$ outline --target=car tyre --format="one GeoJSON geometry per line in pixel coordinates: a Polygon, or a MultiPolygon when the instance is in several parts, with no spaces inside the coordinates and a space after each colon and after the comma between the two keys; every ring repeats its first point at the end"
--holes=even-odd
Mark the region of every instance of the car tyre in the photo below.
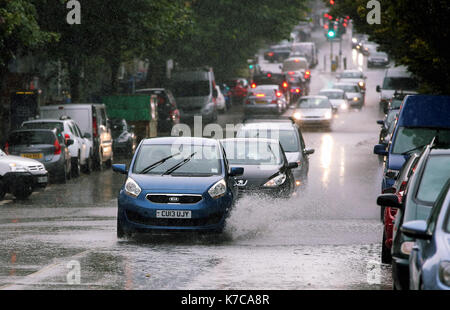
{"type": "Polygon", "coordinates": [[[21,188],[14,190],[13,195],[19,200],[24,200],[26,199],[32,194],[33,190],[32,186],[28,184],[24,184],[21,188]]]}
{"type": "Polygon", "coordinates": [[[92,158],[90,155],[86,160],[86,162],[84,166],[83,167],[83,172],[87,174],[90,174],[92,170],[92,158]]]}
{"type": "Polygon", "coordinates": [[[6,192],[4,189],[3,184],[0,180],[0,201],[3,200],[4,196],[5,198],[6,192]]]}
{"type": "Polygon", "coordinates": [[[80,158],[79,156],[75,158],[72,158],[72,163],[71,176],[74,177],[79,177],[81,173],[80,158]]]}
{"type": "Polygon", "coordinates": [[[98,171],[102,171],[103,169],[103,161],[101,151],[100,149],[97,155],[94,160],[94,169],[98,171]]]}
{"type": "Polygon", "coordinates": [[[386,246],[386,238],[385,231],[383,231],[382,249],[381,256],[381,262],[384,264],[391,264],[392,262],[392,258],[390,249],[387,247],[386,246]]]}

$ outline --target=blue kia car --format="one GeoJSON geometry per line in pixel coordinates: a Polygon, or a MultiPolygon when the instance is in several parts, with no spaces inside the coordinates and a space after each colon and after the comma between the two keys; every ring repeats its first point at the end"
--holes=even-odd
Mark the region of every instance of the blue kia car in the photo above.
{"type": "Polygon", "coordinates": [[[382,144],[375,145],[374,149],[374,153],[379,155],[386,156],[385,166],[382,183],[382,190],[392,187],[400,169],[412,152],[419,151],[425,146],[430,143],[433,138],[442,135],[447,136],[450,132],[450,123],[449,119],[450,111],[450,96],[420,95],[408,95],[404,99],[391,140],[386,151],[386,145],[382,144]]]}
{"type": "Polygon", "coordinates": [[[128,175],[126,181],[119,194],[118,201],[117,236],[121,238],[136,233],[142,233],[160,231],[170,231],[223,232],[225,221],[237,198],[237,186],[233,178],[243,174],[243,168],[238,167],[230,169],[223,147],[218,140],[202,138],[176,137],[167,137],[142,140],[136,152],[129,168],[122,164],[113,165],[113,171],[128,175]]]}
{"type": "Polygon", "coordinates": [[[427,221],[420,220],[405,223],[401,228],[403,233],[408,236],[417,239],[410,255],[409,265],[410,273],[410,289],[445,290],[450,290],[450,178],[440,194],[427,221]]]}

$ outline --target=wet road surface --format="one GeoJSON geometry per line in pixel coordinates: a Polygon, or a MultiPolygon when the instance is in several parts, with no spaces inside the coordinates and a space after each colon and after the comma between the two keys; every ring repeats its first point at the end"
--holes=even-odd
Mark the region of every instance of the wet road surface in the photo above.
{"type": "MultiPolygon", "coordinates": [[[[232,212],[224,234],[211,236],[185,235],[148,236],[127,240],[117,240],[116,233],[117,194],[124,181],[124,175],[115,174],[110,170],[84,175],[63,185],[52,184],[45,191],[33,194],[28,201],[14,201],[10,195],[0,202],[0,288],[7,289],[268,289],[391,289],[390,266],[380,265],[382,226],[379,220],[380,212],[374,201],[380,191],[381,167],[377,157],[372,154],[373,146],[378,140],[379,126],[374,122],[382,117],[378,108],[378,97],[374,87],[382,81],[384,70],[364,70],[368,77],[367,84],[366,105],[362,111],[351,111],[339,114],[330,131],[311,130],[303,132],[307,148],[313,148],[317,151],[311,157],[308,183],[292,199],[279,201],[258,197],[243,197],[232,212]],[[73,270],[79,267],[81,281],[73,281],[73,270]]],[[[312,71],[311,94],[330,85],[336,75],[324,72],[321,63],[312,71]]],[[[353,67],[364,66],[364,60],[355,55],[353,62],[348,33],[343,44],[345,54],[353,67]]],[[[242,117],[239,108],[219,117],[220,124],[241,122],[242,117]]],[[[320,50],[319,62],[329,50],[321,31],[314,34],[320,50]]],[[[278,64],[263,63],[263,69],[278,71],[278,64]]],[[[128,161],[115,157],[116,163],[128,161]]]]}

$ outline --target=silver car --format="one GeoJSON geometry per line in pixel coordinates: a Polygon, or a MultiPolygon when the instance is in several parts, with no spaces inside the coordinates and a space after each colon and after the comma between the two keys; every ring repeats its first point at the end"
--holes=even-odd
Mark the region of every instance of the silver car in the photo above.
{"type": "Polygon", "coordinates": [[[293,118],[300,127],[309,126],[316,126],[325,127],[331,129],[333,118],[333,107],[329,100],[326,96],[307,96],[299,98],[297,105],[292,116],[293,118]]]}
{"type": "Polygon", "coordinates": [[[350,107],[357,108],[361,109],[365,102],[365,93],[359,86],[356,82],[338,82],[340,83],[335,83],[333,86],[334,89],[340,89],[344,91],[345,91],[348,101],[350,107]]]}

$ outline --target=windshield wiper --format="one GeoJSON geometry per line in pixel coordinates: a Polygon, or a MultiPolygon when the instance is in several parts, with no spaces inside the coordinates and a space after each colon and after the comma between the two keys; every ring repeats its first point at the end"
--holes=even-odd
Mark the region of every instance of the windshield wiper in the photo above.
{"type": "Polygon", "coordinates": [[[430,144],[428,143],[429,144],[422,145],[409,150],[402,153],[400,154],[402,155],[406,155],[410,154],[410,153],[425,147],[426,146],[430,144]]]}
{"type": "Polygon", "coordinates": [[[158,161],[143,169],[139,174],[145,174],[149,172],[153,169],[162,164],[168,160],[182,153],[180,152],[166,157],[158,161]]]}
{"type": "Polygon", "coordinates": [[[172,167],[170,168],[161,175],[165,176],[163,175],[169,175],[187,163],[191,160],[191,158],[198,152],[194,152],[188,157],[182,161],[178,163],[172,167]]]}

